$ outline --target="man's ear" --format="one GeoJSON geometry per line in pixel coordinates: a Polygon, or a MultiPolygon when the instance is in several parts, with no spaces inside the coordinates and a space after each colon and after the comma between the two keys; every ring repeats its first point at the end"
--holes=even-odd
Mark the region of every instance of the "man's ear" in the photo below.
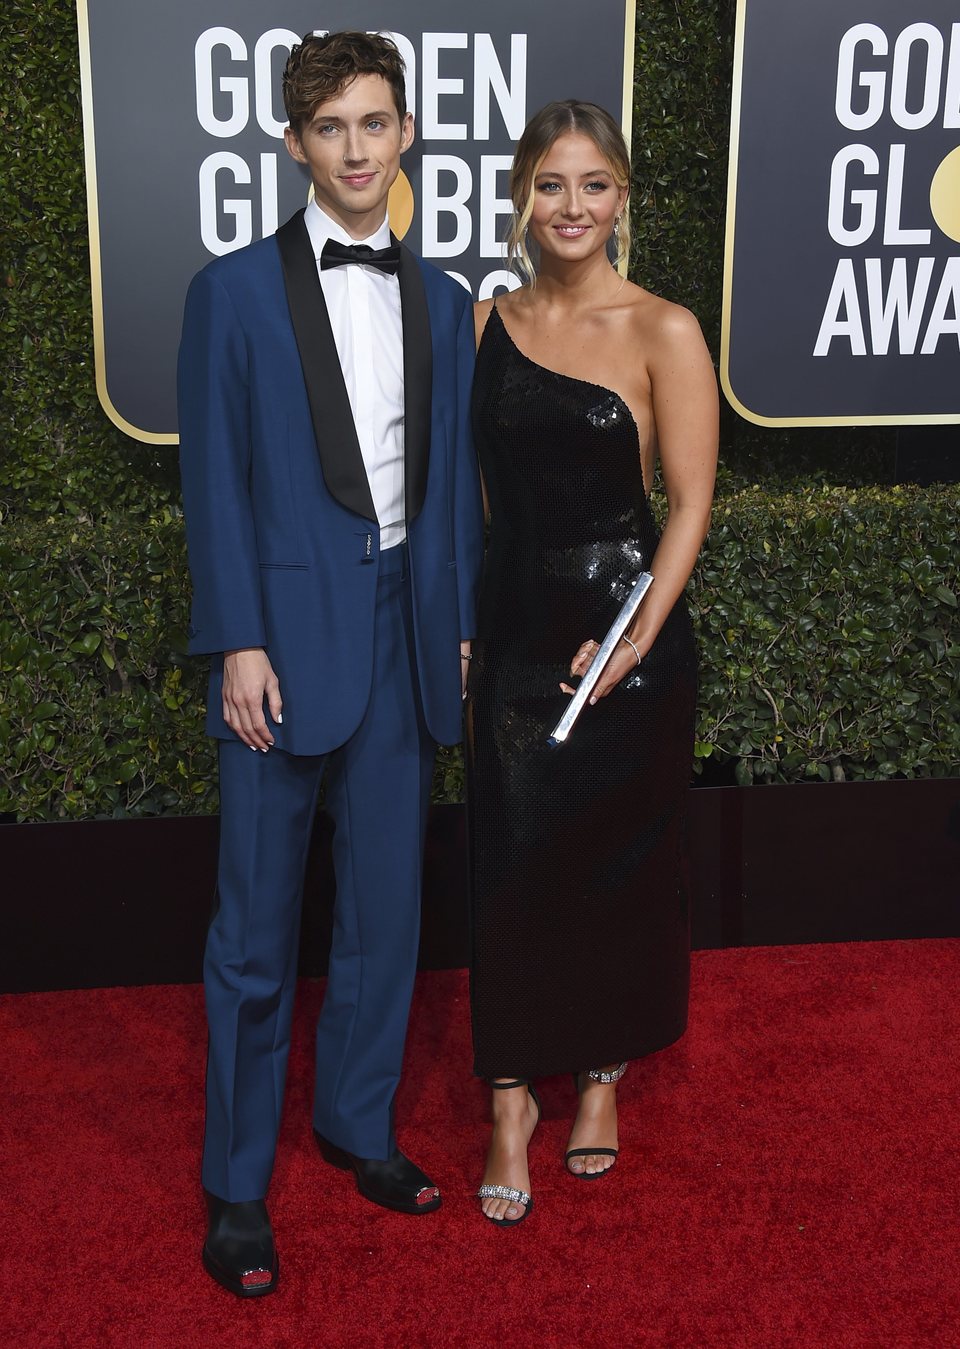
{"type": "Polygon", "coordinates": [[[302,164],[306,164],[307,160],[299,137],[292,127],[287,126],[284,131],[284,141],[287,151],[295,161],[302,164]]]}
{"type": "Polygon", "coordinates": [[[406,112],[401,128],[400,151],[402,153],[406,151],[414,141],[415,131],[414,119],[412,113],[406,112]]]}

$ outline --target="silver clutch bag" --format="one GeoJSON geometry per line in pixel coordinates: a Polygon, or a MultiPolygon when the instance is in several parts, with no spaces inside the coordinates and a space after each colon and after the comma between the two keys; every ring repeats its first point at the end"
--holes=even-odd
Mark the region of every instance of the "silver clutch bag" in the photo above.
{"type": "Polygon", "coordinates": [[[548,744],[552,746],[563,744],[567,739],[581,712],[586,705],[615,648],[629,627],[654,579],[650,573],[644,572],[638,577],[600,645],[598,650],[562,716],[548,737],[548,744]]]}

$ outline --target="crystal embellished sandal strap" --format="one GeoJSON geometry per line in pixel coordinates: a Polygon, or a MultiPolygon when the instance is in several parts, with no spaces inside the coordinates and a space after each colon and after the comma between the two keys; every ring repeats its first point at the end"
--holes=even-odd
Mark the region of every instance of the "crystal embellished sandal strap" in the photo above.
{"type": "Polygon", "coordinates": [[[482,1199],[489,1198],[501,1199],[527,1206],[531,1204],[531,1195],[517,1188],[494,1184],[482,1184],[477,1192],[477,1197],[482,1199]]]}
{"type": "Polygon", "coordinates": [[[617,1083],[626,1074],[628,1064],[623,1061],[620,1065],[611,1071],[595,1070],[587,1070],[587,1076],[593,1081],[604,1084],[608,1084],[617,1083]]]}

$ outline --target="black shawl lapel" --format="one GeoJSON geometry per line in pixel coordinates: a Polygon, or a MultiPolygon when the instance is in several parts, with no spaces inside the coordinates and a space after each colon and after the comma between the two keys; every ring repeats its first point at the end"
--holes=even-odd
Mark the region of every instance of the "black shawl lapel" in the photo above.
{"type": "Polygon", "coordinates": [[[422,506],[426,490],[431,430],[432,388],[432,353],[430,320],[423,278],[417,259],[406,246],[401,245],[401,262],[399,273],[402,313],[404,378],[405,509],[408,523],[416,517],[422,506]]]}
{"type": "MultiPolygon", "coordinates": [[[[330,493],[344,506],[368,520],[377,520],[356,429],[312,248],[301,210],[276,231],[289,309],[300,358],[323,475],[330,493]]],[[[406,305],[404,298],[404,357],[407,362],[406,305]]]]}

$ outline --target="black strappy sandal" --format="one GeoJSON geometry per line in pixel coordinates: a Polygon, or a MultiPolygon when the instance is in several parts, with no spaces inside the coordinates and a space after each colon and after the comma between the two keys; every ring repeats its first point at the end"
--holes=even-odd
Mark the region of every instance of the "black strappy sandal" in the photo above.
{"type": "MultiPolygon", "coordinates": [[[[477,1191],[477,1196],[480,1200],[487,1198],[503,1199],[523,1206],[523,1211],[518,1218],[493,1218],[484,1213],[483,1216],[492,1223],[499,1226],[510,1226],[520,1224],[533,1209],[533,1198],[529,1193],[514,1187],[492,1184],[482,1184],[477,1191]]],[[[496,1090],[504,1090],[527,1085],[529,1093],[537,1108],[537,1120],[534,1126],[534,1131],[541,1118],[541,1103],[534,1087],[526,1078],[499,1082],[494,1080],[489,1085],[496,1090]]]]}
{"type": "MultiPolygon", "coordinates": [[[[579,1156],[595,1156],[600,1155],[613,1157],[615,1163],[619,1149],[596,1147],[572,1148],[564,1154],[565,1169],[577,1179],[592,1181],[601,1178],[614,1168],[611,1166],[602,1171],[590,1173],[572,1171],[569,1165],[570,1159],[579,1156]]],[[[623,1062],[615,1069],[609,1072],[600,1070],[587,1070],[587,1076],[597,1082],[607,1084],[618,1083],[627,1071],[627,1063],[623,1062]]],[[[579,1096],[579,1074],[574,1073],[573,1080],[579,1096]]]]}

